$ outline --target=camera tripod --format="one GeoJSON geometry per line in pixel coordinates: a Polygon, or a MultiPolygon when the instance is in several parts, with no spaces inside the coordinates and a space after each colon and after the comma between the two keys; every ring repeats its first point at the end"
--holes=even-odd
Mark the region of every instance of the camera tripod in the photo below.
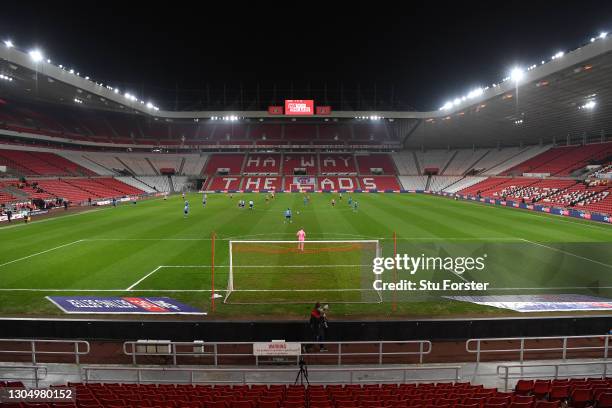
{"type": "Polygon", "coordinates": [[[296,377],[294,384],[295,385],[297,385],[299,380],[300,385],[304,385],[304,379],[308,386],[309,385],[310,385],[308,377],[308,369],[305,361],[303,357],[300,356],[299,361],[299,370],[296,377]]]}

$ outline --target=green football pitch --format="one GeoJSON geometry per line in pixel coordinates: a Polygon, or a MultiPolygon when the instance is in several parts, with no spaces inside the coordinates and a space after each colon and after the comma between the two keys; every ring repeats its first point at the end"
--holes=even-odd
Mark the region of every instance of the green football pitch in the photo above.
{"type": "Polygon", "coordinates": [[[419,194],[354,194],[360,205],[355,212],[348,204],[348,193],[340,200],[337,194],[311,194],[307,205],[300,194],[280,194],[267,202],[264,194],[209,194],[207,207],[202,207],[201,194],[188,194],[191,210],[186,218],[183,213],[183,199],[179,196],[151,200],[36,220],[29,224],[17,223],[0,227],[0,314],[7,316],[43,316],[63,314],[45,297],[64,295],[113,296],[168,296],[210,313],[205,319],[280,319],[305,318],[316,300],[330,305],[333,318],[371,318],[450,317],[510,315],[516,312],[448,299],[448,295],[585,295],[612,298],[612,226],[419,194]],[[394,267],[377,276],[371,271],[374,256],[392,257],[395,253],[450,258],[485,257],[485,269],[461,270],[435,267],[411,272],[394,267]],[[453,289],[400,291],[382,290],[372,284],[378,279],[380,285],[402,281],[460,284],[471,282],[488,283],[487,291],[453,289]],[[294,241],[298,228],[305,229],[308,239],[302,252],[294,241]],[[215,236],[214,266],[215,310],[211,310],[213,232],[215,236]],[[238,208],[238,199],[255,200],[255,210],[238,208]],[[293,223],[285,223],[283,212],[287,208],[293,209],[293,223]],[[337,203],[333,208],[330,203],[333,197],[337,203]]]}

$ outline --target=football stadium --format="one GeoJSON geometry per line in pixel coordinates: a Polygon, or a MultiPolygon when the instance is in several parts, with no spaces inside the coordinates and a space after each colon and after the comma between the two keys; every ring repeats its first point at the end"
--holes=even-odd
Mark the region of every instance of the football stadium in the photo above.
{"type": "MultiPolygon", "coordinates": [[[[548,11],[534,5],[533,16],[524,18],[525,32],[510,42],[500,26],[483,28],[491,39],[481,48],[458,22],[457,44],[435,49],[445,35],[436,34],[426,48],[415,45],[408,60],[396,54],[391,65],[409,78],[399,86],[376,82],[380,76],[400,81],[396,72],[364,62],[378,55],[371,46],[322,51],[326,44],[305,45],[297,57],[289,38],[273,40],[289,47],[254,51],[260,37],[245,39],[244,48],[233,49],[235,36],[214,36],[217,24],[186,28],[171,16],[156,16],[169,25],[161,31],[137,26],[102,37],[98,18],[68,8],[53,20],[23,17],[15,5],[0,30],[0,406],[20,408],[412,408],[612,408],[612,363],[609,359],[612,319],[612,39],[605,30],[611,23],[588,1],[583,10],[548,11]],[[297,69],[290,81],[271,67],[294,67],[297,59],[313,59],[323,51],[337,58],[335,66],[297,69]],[[534,35],[550,12],[549,31],[561,33],[569,14],[577,23],[559,37],[534,35]],[[148,35],[160,41],[152,48],[122,44],[116,38],[148,35]],[[522,51],[509,64],[502,51],[486,53],[494,39],[522,51]],[[72,18],[92,23],[77,38],[66,24],[72,18]],[[465,83],[446,69],[454,64],[467,73],[465,83]],[[347,85],[354,72],[374,85],[347,85]],[[192,54],[202,73],[178,57],[192,54]],[[485,65],[467,62],[469,48],[485,65]],[[192,37],[200,28],[213,37],[199,40],[192,37]],[[255,65],[244,72],[239,57],[255,65]],[[587,25],[601,28],[594,32],[577,32],[587,25]],[[439,94],[436,88],[462,91],[439,94]],[[159,54],[171,42],[174,50],[159,54]],[[424,84],[436,77],[430,91],[424,84]]],[[[386,38],[372,16],[354,17],[373,26],[367,35],[388,58],[410,36],[386,38]]],[[[479,11],[482,20],[494,19],[506,9],[488,6],[479,11]]],[[[411,15],[413,35],[424,24],[411,15]]]]}

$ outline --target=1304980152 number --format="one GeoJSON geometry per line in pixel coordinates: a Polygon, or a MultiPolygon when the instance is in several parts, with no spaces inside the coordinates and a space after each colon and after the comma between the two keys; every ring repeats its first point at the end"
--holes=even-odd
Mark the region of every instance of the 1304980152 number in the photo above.
{"type": "Polygon", "coordinates": [[[74,388],[68,387],[42,388],[5,387],[0,389],[0,403],[19,403],[42,402],[76,402],[76,392],[74,388]]]}

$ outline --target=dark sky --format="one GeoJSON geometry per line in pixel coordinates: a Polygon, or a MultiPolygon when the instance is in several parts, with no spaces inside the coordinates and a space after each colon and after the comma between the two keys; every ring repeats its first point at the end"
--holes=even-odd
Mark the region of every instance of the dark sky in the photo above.
{"type": "Polygon", "coordinates": [[[404,108],[436,109],[449,99],[501,79],[513,65],[527,66],[562,50],[572,49],[586,42],[599,31],[612,29],[612,1],[443,1],[347,2],[286,1],[278,4],[255,1],[256,6],[227,1],[215,2],[219,5],[212,8],[204,2],[133,2],[123,1],[41,2],[38,7],[32,1],[12,2],[3,5],[0,15],[0,36],[12,39],[18,47],[28,49],[37,44],[51,60],[73,67],[97,80],[129,90],[168,109],[201,107],[219,99],[225,85],[227,105],[234,102],[242,85],[244,98],[254,97],[256,86],[260,86],[262,106],[269,102],[272,84],[276,83],[276,98],[322,97],[323,83],[328,86],[328,102],[338,109],[340,83],[346,99],[374,100],[374,86],[381,107],[389,101],[404,108]]]}

